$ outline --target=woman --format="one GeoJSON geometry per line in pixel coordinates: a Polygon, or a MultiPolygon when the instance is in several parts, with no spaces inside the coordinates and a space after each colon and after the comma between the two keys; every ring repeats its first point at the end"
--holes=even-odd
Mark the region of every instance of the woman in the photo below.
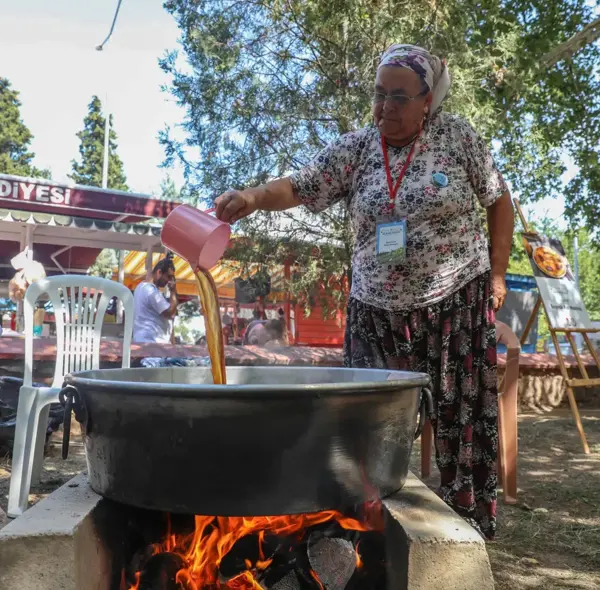
{"type": "Polygon", "coordinates": [[[223,194],[217,201],[217,217],[232,223],[258,210],[279,211],[303,204],[316,213],[340,201],[349,209],[354,232],[353,277],[348,308],[345,347],[345,364],[354,367],[377,367],[429,372],[435,399],[432,421],[435,433],[437,462],[441,473],[441,497],[490,540],[495,535],[496,521],[497,402],[495,316],[506,295],[505,279],[513,233],[513,210],[507,187],[484,142],[465,121],[440,109],[451,82],[445,64],[425,50],[411,45],[394,45],[384,54],[377,71],[373,101],[374,125],[342,136],[319,154],[313,163],[288,178],[279,179],[257,188],[223,194]],[[491,249],[483,230],[476,200],[487,212],[491,249]]]}

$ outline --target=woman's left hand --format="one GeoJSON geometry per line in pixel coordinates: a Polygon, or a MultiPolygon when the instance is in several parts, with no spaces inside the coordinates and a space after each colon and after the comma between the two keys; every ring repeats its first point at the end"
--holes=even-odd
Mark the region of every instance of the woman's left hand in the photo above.
{"type": "Polygon", "coordinates": [[[492,287],[493,301],[494,311],[496,312],[503,306],[507,291],[505,279],[505,275],[492,275],[492,287]]]}

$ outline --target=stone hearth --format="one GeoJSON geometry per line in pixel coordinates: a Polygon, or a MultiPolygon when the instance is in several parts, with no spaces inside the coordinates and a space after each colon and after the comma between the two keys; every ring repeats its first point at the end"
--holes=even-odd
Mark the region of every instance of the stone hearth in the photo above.
{"type": "MultiPolygon", "coordinates": [[[[118,559],[120,524],[124,508],[102,499],[90,489],[85,474],[81,474],[40,502],[0,531],[0,589],[5,590],[114,590],[118,559]]],[[[494,585],[484,540],[411,473],[403,490],[385,500],[388,577],[389,590],[493,590],[494,585]]]]}

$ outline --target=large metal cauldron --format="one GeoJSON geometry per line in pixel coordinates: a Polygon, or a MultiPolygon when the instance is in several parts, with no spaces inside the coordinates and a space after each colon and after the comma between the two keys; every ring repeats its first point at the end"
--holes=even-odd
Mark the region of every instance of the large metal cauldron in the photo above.
{"type": "MultiPolygon", "coordinates": [[[[182,513],[230,516],[250,516],[291,514],[343,508],[376,496],[383,497],[400,489],[405,481],[413,441],[420,431],[431,396],[425,388],[430,380],[426,374],[389,371],[330,368],[244,367],[227,369],[228,386],[214,386],[209,368],[179,368],[96,370],[67,376],[61,399],[68,406],[72,406],[83,428],[90,483],[95,492],[114,500],[139,507],[182,513]]],[[[67,445],[70,424],[64,424],[67,445]]]]}

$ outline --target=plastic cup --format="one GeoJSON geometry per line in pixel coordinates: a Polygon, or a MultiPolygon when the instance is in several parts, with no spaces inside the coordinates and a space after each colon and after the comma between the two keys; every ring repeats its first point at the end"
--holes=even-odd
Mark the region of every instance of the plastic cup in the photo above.
{"type": "Polygon", "coordinates": [[[168,216],[163,226],[161,234],[161,241],[165,247],[187,261],[194,269],[199,267],[204,270],[209,270],[216,265],[223,255],[229,242],[231,231],[230,225],[205,212],[183,204],[175,208],[168,216]]]}

